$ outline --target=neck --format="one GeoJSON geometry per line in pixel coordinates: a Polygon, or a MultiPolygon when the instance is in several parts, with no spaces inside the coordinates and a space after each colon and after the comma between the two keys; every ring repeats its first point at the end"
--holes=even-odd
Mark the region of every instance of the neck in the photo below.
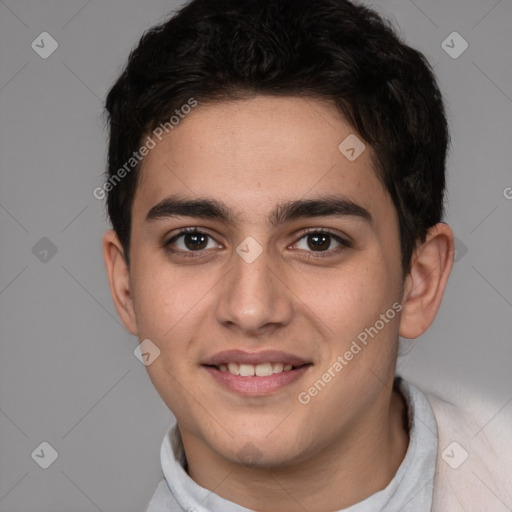
{"type": "Polygon", "coordinates": [[[290,512],[322,512],[343,509],[361,501],[386,487],[393,478],[405,455],[409,441],[407,429],[407,413],[405,401],[398,391],[387,391],[373,409],[347,433],[341,435],[322,450],[292,465],[275,468],[249,468],[221,457],[188,432],[181,432],[188,462],[188,472],[191,478],[204,488],[210,489],[218,495],[252,510],[264,511],[286,510],[290,512]]]}

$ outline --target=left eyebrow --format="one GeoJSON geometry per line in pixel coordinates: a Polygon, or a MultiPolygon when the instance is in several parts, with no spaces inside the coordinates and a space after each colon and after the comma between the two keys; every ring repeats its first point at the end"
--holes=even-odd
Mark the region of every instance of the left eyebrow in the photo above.
{"type": "MultiPolygon", "coordinates": [[[[271,225],[276,226],[302,218],[310,218],[328,216],[348,216],[362,219],[369,224],[373,223],[372,215],[366,208],[344,197],[336,196],[327,196],[318,198],[295,200],[279,203],[270,214],[269,221],[271,225]]],[[[192,217],[204,219],[218,220],[230,225],[235,225],[237,217],[226,204],[219,201],[207,198],[187,199],[174,195],[164,199],[151,208],[145,217],[147,222],[164,218],[180,216],[192,217]]]]}
{"type": "Polygon", "coordinates": [[[275,226],[301,218],[310,217],[310,218],[328,216],[349,216],[359,218],[370,224],[373,224],[373,219],[369,211],[362,206],[344,197],[334,196],[328,196],[319,198],[312,199],[291,201],[277,205],[277,206],[270,216],[269,222],[275,226]]]}

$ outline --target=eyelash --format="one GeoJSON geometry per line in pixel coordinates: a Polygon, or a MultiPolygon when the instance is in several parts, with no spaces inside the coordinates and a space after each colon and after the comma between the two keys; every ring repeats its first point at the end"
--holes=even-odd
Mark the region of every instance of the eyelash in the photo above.
{"type": "MultiPolygon", "coordinates": [[[[338,235],[324,228],[310,228],[310,229],[303,231],[299,239],[293,244],[295,245],[304,238],[311,235],[328,235],[341,245],[332,250],[322,251],[307,251],[308,257],[311,258],[322,258],[329,257],[351,247],[351,243],[338,235]]],[[[213,240],[212,236],[194,227],[189,228],[184,228],[170,239],[163,243],[163,248],[170,253],[186,257],[200,257],[208,250],[190,251],[176,250],[171,248],[172,244],[181,237],[187,234],[197,234],[204,235],[213,240]]]]}

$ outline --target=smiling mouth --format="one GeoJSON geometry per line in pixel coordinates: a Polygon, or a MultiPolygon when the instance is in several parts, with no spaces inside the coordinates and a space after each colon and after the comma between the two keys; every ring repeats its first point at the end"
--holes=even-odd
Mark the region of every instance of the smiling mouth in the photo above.
{"type": "Polygon", "coordinates": [[[294,354],[276,350],[261,350],[257,352],[237,349],[233,349],[220,352],[204,358],[201,365],[209,374],[212,379],[224,388],[239,395],[250,397],[262,397],[272,395],[284,388],[296,382],[309,372],[309,368],[313,366],[313,362],[309,359],[294,354]]]}
{"type": "Polygon", "coordinates": [[[292,371],[305,366],[310,366],[307,364],[296,366],[289,364],[274,362],[266,362],[254,365],[234,362],[230,362],[217,365],[206,365],[212,368],[215,368],[221,372],[226,372],[236,376],[247,377],[267,377],[285,372],[292,371]]]}

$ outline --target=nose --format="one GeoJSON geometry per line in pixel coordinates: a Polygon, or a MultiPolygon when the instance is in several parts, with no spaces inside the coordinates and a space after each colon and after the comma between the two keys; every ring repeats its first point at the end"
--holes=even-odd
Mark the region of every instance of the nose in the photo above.
{"type": "Polygon", "coordinates": [[[233,330],[237,330],[248,336],[256,336],[266,335],[279,328],[288,324],[292,320],[293,310],[292,293],[286,286],[284,278],[284,269],[276,262],[271,262],[268,253],[264,250],[257,259],[249,263],[236,253],[233,254],[233,268],[227,274],[220,289],[215,311],[216,319],[220,324],[233,330]]]}

